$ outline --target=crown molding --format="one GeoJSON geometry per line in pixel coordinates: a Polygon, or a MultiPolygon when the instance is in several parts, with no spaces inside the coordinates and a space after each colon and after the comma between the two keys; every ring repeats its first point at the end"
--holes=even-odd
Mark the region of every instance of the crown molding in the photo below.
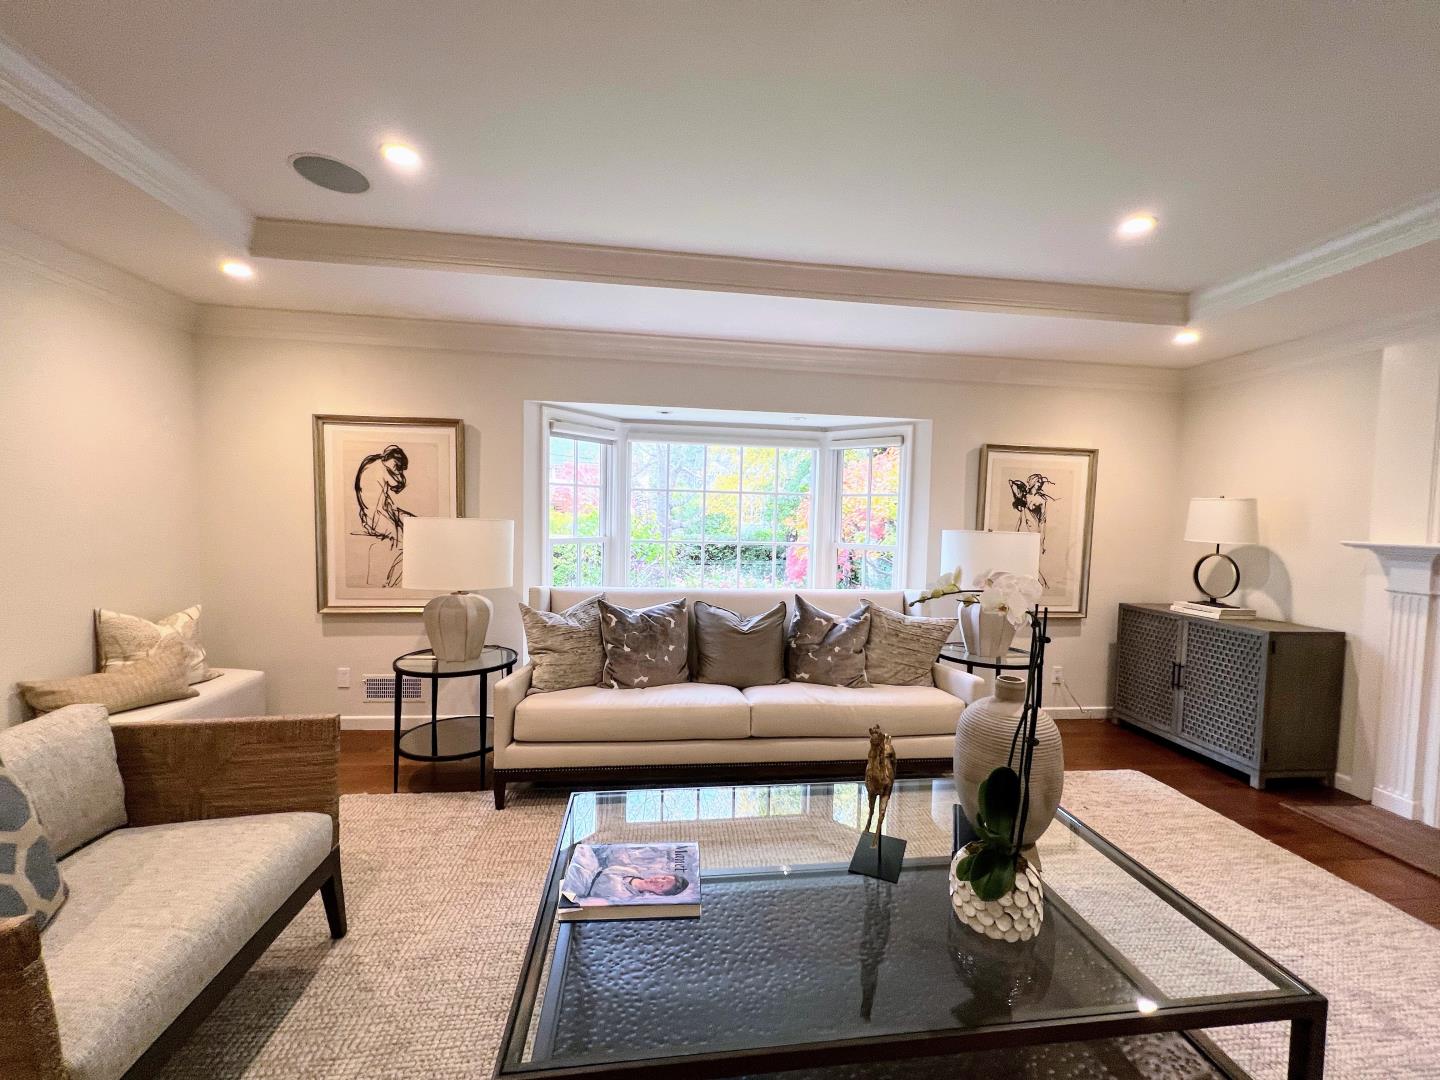
{"type": "Polygon", "coordinates": [[[787,296],[865,303],[1091,319],[1145,324],[1184,325],[1189,303],[1184,293],[1068,283],[992,278],[880,268],[782,261],[733,256],[268,218],[256,218],[249,248],[255,256],[314,262],[416,268],[720,292],[787,296]]]}
{"type": "Polygon", "coordinates": [[[883,350],[535,327],[531,326],[201,305],[197,334],[214,339],[237,338],[372,347],[439,350],[506,357],[627,363],[686,364],[767,370],[779,369],[817,374],[844,374],[923,381],[1065,387],[1172,394],[1180,390],[1180,372],[1172,369],[895,350],[883,350]]]}
{"type": "Polygon", "coordinates": [[[0,266],[7,266],[102,300],[149,320],[169,327],[190,331],[196,326],[199,310],[198,305],[148,281],[0,218],[0,266]]]}
{"type": "Polygon", "coordinates": [[[1440,239],[1440,193],[1434,193],[1408,206],[1324,241],[1305,251],[1253,272],[1201,290],[1191,295],[1191,319],[1198,321],[1237,310],[1414,247],[1440,239]]]}
{"type": "Polygon", "coordinates": [[[4,38],[0,36],[0,103],[20,114],[213,235],[240,250],[247,246],[253,218],[250,212],[169,155],[145,141],[125,125],[88,101],[81,93],[4,38]]]}
{"type": "Polygon", "coordinates": [[[1181,380],[1183,391],[1188,393],[1243,383],[1361,354],[1376,353],[1388,346],[1440,335],[1440,307],[1385,320],[1369,320],[1313,335],[1206,362],[1183,370],[1181,380]]]}

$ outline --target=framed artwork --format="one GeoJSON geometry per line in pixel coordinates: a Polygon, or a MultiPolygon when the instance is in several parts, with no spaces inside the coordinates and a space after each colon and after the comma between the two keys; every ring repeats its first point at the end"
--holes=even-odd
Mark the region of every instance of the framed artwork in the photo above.
{"type": "Polygon", "coordinates": [[[980,450],[976,527],[981,530],[1039,532],[1041,539],[1040,577],[1043,589],[1041,604],[1049,607],[1051,617],[1084,618],[1087,608],[1098,450],[986,444],[980,450]]]}
{"type": "Polygon", "coordinates": [[[314,415],[313,422],[317,554],[317,606],[320,613],[419,613],[434,592],[403,588],[404,527],[410,517],[456,517],[464,515],[464,421],[452,419],[314,415]]]}

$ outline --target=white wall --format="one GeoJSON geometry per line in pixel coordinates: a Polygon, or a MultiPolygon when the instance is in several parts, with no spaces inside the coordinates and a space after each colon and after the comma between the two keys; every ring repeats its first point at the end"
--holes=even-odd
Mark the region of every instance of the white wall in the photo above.
{"type": "MultiPolygon", "coordinates": [[[[467,504],[472,514],[513,518],[523,525],[522,429],[524,401],[540,399],[902,416],[934,421],[929,530],[971,526],[979,445],[987,441],[1099,448],[1100,454],[1089,619],[1055,623],[1053,656],[1086,706],[1109,701],[1110,652],[1119,601],[1164,599],[1176,562],[1179,505],[1173,498],[1180,405],[1175,393],[923,381],[864,375],[548,358],[327,342],[201,335],[201,424],[204,431],[206,598],[214,617],[208,630],[213,650],[227,661],[268,670],[272,711],[338,711],[347,716],[385,716],[385,709],[362,704],[359,690],[336,690],[335,668],[350,667],[354,675],[388,672],[392,657],[424,644],[416,616],[319,616],[315,611],[311,414],[334,413],[460,417],[467,423],[467,504]]],[[[497,599],[492,641],[518,644],[517,591],[497,599]]],[[[939,548],[935,539],[929,552],[932,572],[939,548]]]]}
{"type": "MultiPolygon", "coordinates": [[[[1259,500],[1260,544],[1230,551],[1242,570],[1243,589],[1231,600],[1255,607],[1261,616],[1342,630],[1348,638],[1338,784],[1367,796],[1371,779],[1366,732],[1373,730],[1379,695],[1379,664],[1385,642],[1375,636],[1374,605],[1384,605],[1383,584],[1370,554],[1343,547],[1341,541],[1366,538],[1370,530],[1371,492],[1381,354],[1376,351],[1205,388],[1200,371],[1185,395],[1179,454],[1181,507],[1191,495],[1253,497],[1259,500]]],[[[1170,588],[1177,596],[1194,594],[1188,568],[1207,549],[1187,543],[1183,559],[1176,560],[1170,588]]]]}
{"type": "Polygon", "coordinates": [[[155,289],[13,230],[0,235],[0,458],[4,464],[7,511],[0,519],[0,544],[6,571],[0,606],[0,683],[6,696],[0,727],[17,722],[26,715],[14,687],[15,680],[81,674],[94,670],[92,610],[100,605],[153,618],[199,600],[197,389],[193,339],[184,322],[186,307],[155,289]]]}

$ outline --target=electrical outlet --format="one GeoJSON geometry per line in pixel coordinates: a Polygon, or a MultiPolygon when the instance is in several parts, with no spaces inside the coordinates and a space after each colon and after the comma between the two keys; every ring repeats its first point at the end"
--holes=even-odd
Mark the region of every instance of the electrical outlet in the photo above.
{"type": "Polygon", "coordinates": [[[336,673],[336,687],[339,689],[348,689],[351,685],[351,669],[348,667],[338,667],[336,673]]]}
{"type": "Polygon", "coordinates": [[[1052,683],[1055,685],[1063,685],[1064,681],[1063,674],[1063,668],[1059,665],[1053,666],[1052,683]]]}

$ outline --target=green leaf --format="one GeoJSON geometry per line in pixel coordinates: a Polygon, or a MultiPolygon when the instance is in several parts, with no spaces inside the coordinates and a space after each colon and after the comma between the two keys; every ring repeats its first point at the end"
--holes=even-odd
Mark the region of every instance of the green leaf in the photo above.
{"type": "Polygon", "coordinates": [[[1021,801],[1020,779],[1015,771],[1004,765],[995,769],[986,780],[981,783],[978,792],[979,803],[977,829],[1008,842],[1012,836],[1021,801]]]}
{"type": "Polygon", "coordinates": [[[976,855],[968,880],[978,898],[987,901],[996,901],[1014,887],[1016,868],[1015,857],[1009,851],[987,846],[976,855]]]}
{"type": "Polygon", "coordinates": [[[956,864],[955,871],[955,876],[957,880],[964,881],[969,881],[976,856],[975,851],[963,858],[956,864]]]}

